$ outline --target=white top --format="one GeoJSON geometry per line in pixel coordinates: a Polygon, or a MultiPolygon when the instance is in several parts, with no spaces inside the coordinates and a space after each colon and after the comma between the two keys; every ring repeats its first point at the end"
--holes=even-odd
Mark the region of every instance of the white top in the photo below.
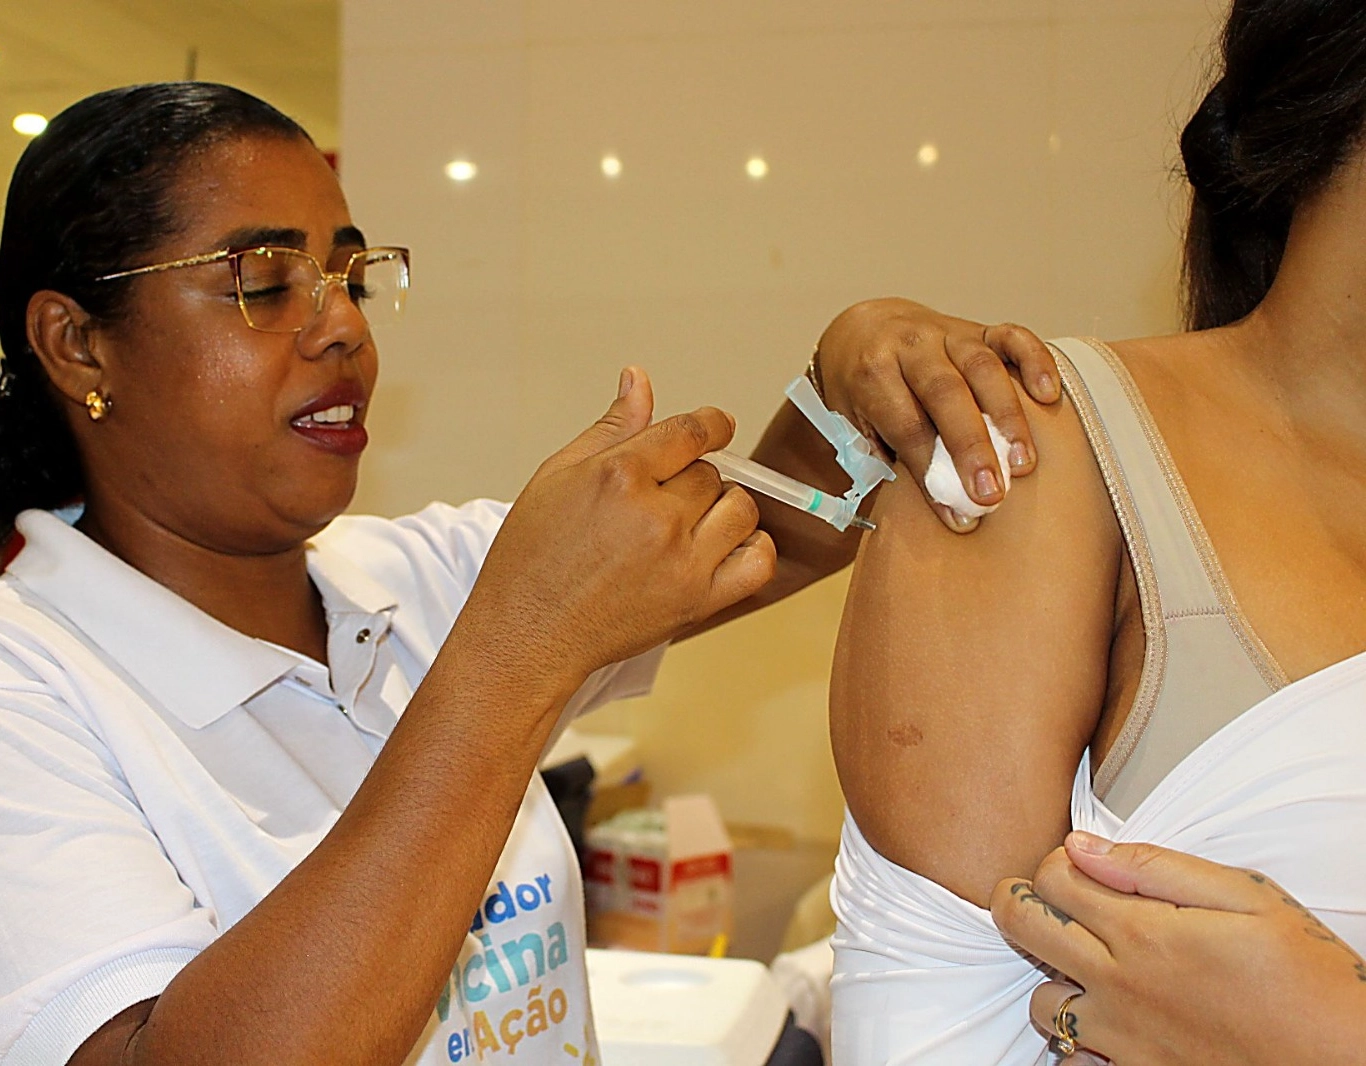
{"type": "MultiPolygon", "coordinates": [[[[438,503],[399,521],[350,516],[336,520],[308,548],[308,569],[327,610],[329,667],[225,626],[111,555],[52,514],[28,510],[15,523],[27,543],[0,580],[0,1064],[62,1064],[89,1034],[125,1007],[160,993],[183,966],[266,895],[323,838],[359,785],[458,615],[508,507],[478,501],[456,508],[438,503]]],[[[455,970],[411,1063],[509,1060],[529,1064],[562,1060],[567,1048],[597,1056],[587,996],[582,890],[572,845],[541,780],[535,776],[455,970]]],[[[567,707],[564,720],[604,701],[647,691],[659,659],[659,650],[595,674],[567,707]]]]}
{"type": "MultiPolygon", "coordinates": [[[[1127,819],[1119,818],[1096,797],[1088,753],[1080,762],[1072,793],[1072,826],[1124,842],[1147,841],[1225,864],[1261,870],[1292,894],[1359,953],[1366,950],[1366,700],[1366,652],[1284,687],[1210,737],[1168,774],[1127,819]]],[[[934,882],[884,859],[864,840],[852,820],[847,818],[831,896],[841,923],[833,941],[836,959],[832,990],[834,1066],[961,1066],[988,1062],[1004,1066],[1039,1066],[1057,1061],[1029,1017],[1030,994],[1049,974],[1039,963],[1014,949],[996,929],[989,914],[934,882]]]]}

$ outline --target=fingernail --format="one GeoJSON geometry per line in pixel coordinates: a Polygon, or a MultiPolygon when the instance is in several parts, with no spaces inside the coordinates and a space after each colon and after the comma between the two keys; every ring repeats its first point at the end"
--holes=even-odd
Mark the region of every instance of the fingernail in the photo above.
{"type": "Polygon", "coordinates": [[[1068,840],[1076,850],[1089,854],[1098,855],[1106,855],[1111,851],[1114,845],[1110,840],[1084,831],[1074,831],[1069,834],[1068,840]]]}
{"type": "Polygon", "coordinates": [[[936,502],[932,502],[931,507],[946,525],[954,530],[963,531],[975,525],[976,519],[963,515],[946,505],[936,502]]]}
{"type": "Polygon", "coordinates": [[[631,390],[634,383],[634,377],[629,367],[622,370],[619,380],[618,398],[624,398],[631,390]]]}
{"type": "Polygon", "coordinates": [[[1027,465],[1029,459],[1028,450],[1026,446],[1023,442],[1017,441],[1011,444],[1008,455],[1009,465],[1014,469],[1022,468],[1027,465]]]}
{"type": "Polygon", "coordinates": [[[1041,395],[1048,396],[1053,396],[1057,395],[1057,386],[1050,374],[1044,373],[1039,376],[1038,382],[1041,395]]]}
{"type": "Polygon", "coordinates": [[[994,496],[1000,491],[999,484],[996,474],[991,469],[979,469],[974,477],[975,492],[979,500],[994,496]]]}

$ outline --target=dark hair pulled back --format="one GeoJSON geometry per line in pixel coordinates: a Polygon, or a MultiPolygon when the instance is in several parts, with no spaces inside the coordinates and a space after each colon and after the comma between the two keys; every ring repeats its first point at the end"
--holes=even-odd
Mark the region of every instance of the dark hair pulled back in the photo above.
{"type": "Polygon", "coordinates": [[[27,306],[34,292],[47,289],[69,295],[98,320],[115,321],[125,305],[129,281],[93,282],[98,276],[139,265],[139,259],[174,235],[183,223],[172,193],[182,164],[195,153],[224,140],[251,134],[309,138],[301,126],[262,100],[229,86],[200,82],[174,82],[123,87],[87,97],[58,114],[20,157],[10,184],[0,245],[0,335],[5,383],[0,400],[0,540],[11,529],[14,517],[25,507],[55,507],[83,494],[83,476],[76,446],[44,372],[26,337],[27,306]]]}
{"type": "Polygon", "coordinates": [[[1366,120],[1366,4],[1359,0],[1234,0],[1222,36],[1220,76],[1183,131],[1181,145],[1185,171],[1194,192],[1184,247],[1185,317],[1190,328],[1203,329],[1233,322],[1249,313],[1266,296],[1280,264],[1293,213],[1306,196],[1320,189],[1358,143],[1366,120]]]}

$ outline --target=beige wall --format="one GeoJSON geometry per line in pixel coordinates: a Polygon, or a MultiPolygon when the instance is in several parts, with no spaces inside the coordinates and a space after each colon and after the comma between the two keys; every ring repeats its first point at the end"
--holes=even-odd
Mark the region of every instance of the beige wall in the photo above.
{"type": "Polygon", "coordinates": [[[337,147],[338,0],[232,0],[232,4],[153,0],[0,0],[0,172],[6,181],[28,140],[10,127],[17,113],[35,112],[49,118],[88,94],[122,85],[187,77],[226,82],[261,96],[300,121],[324,149],[337,147]]]}
{"type": "MultiPolygon", "coordinates": [[[[416,285],[408,321],[382,338],[384,366],[359,508],[397,514],[432,499],[514,495],[539,461],[589,422],[610,401],[619,367],[633,361],[651,370],[662,412],[715,402],[738,415],[740,446],[751,445],[829,317],[857,298],[901,292],[965,314],[1022,320],[1047,333],[1091,332],[1113,337],[1171,329],[1179,196],[1169,178],[1175,135],[1202,74],[1204,50],[1223,6],[1211,0],[697,0],[481,0],[344,0],[341,171],[356,217],[373,241],[412,244],[416,285]],[[478,176],[459,186],[442,173],[452,158],[473,160],[478,176]],[[769,162],[768,177],[753,181],[743,167],[753,154],[769,162]],[[604,178],[598,161],[610,152],[623,162],[617,180],[604,178]],[[917,162],[924,143],[939,150],[933,168],[917,162]]],[[[835,578],[785,604],[673,650],[652,697],[600,712],[596,725],[636,735],[650,776],[663,791],[710,789],[730,820],[780,824],[811,840],[834,839],[841,810],[825,734],[825,691],[844,582],[835,578]]]]}

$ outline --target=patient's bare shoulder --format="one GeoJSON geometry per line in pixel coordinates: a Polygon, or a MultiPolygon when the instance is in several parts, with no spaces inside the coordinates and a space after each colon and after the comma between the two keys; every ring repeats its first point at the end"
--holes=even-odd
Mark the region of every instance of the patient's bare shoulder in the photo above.
{"type": "Polygon", "coordinates": [[[964,897],[983,905],[998,878],[1031,871],[1067,831],[1071,780],[1104,701],[1122,543],[1105,488],[1075,411],[1067,401],[1045,409],[1025,401],[1041,460],[1037,472],[1013,485],[1004,505],[969,536],[954,535],[940,525],[909,476],[883,488],[875,513],[878,530],[865,537],[851,582],[832,673],[831,728],[837,766],[851,811],[871,844],[891,860],[932,878],[964,897]]]}

